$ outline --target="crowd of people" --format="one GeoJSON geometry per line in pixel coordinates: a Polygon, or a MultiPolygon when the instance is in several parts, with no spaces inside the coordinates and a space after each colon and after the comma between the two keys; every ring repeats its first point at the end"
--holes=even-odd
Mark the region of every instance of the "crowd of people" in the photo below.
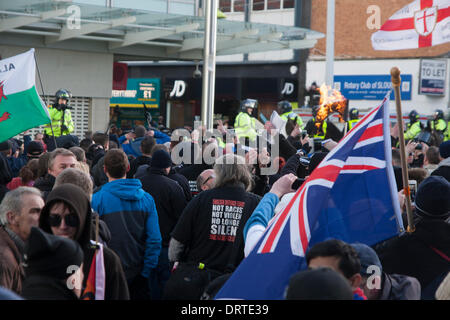
{"type": "MultiPolygon", "coordinates": [[[[189,300],[212,299],[248,253],[256,236],[264,231],[279,202],[296,188],[292,184],[303,182],[338,141],[329,140],[323,125],[315,132],[305,132],[306,125],[292,110],[292,106],[284,100],[278,104],[280,117],[286,122],[285,132],[274,130],[266,136],[257,131],[252,114],[257,107],[257,100],[246,99],[232,129],[219,121],[215,127],[225,136],[205,139],[206,131],[202,128],[193,129],[190,138],[173,139],[156,128],[139,126],[124,134],[96,132],[79,141],[66,134],[71,132],[70,118],[58,115],[61,122],[58,132],[51,128],[32,137],[26,131],[22,140],[12,138],[0,144],[0,295],[6,299],[49,299],[62,300],[95,299],[99,290],[92,290],[91,271],[98,263],[98,252],[102,252],[104,269],[103,300],[189,300]],[[175,150],[192,151],[190,161],[175,164],[171,156],[175,150]],[[212,145],[215,162],[208,165],[200,151],[212,145]],[[251,148],[251,141],[265,138],[268,147],[263,149],[251,148]],[[279,141],[279,153],[275,158],[271,153],[271,142],[276,137],[279,141]],[[275,164],[275,174],[263,175],[261,170],[275,164]],[[313,145],[311,137],[328,143],[313,145]],[[224,137],[229,134],[233,136],[232,143],[224,137]]],[[[428,145],[426,140],[417,138],[421,131],[414,130],[417,115],[413,113],[405,135],[409,179],[418,182],[413,197],[416,232],[399,236],[370,247],[361,243],[346,243],[338,239],[317,243],[307,251],[306,258],[309,269],[294,274],[286,291],[286,299],[405,300],[430,299],[450,299],[450,145],[447,124],[438,123],[432,128],[443,133],[438,145],[428,145]],[[374,265],[381,271],[374,281],[370,270],[374,265]]],[[[405,205],[398,141],[398,125],[391,128],[392,147],[392,165],[396,175],[398,194],[403,212],[405,205]]],[[[350,111],[349,130],[359,120],[357,109],[350,111]]],[[[61,91],[58,102],[66,106],[69,96],[61,91]]],[[[274,125],[268,121],[264,128],[274,129],[274,125]]],[[[55,113],[66,110],[57,107],[55,113]]]]}

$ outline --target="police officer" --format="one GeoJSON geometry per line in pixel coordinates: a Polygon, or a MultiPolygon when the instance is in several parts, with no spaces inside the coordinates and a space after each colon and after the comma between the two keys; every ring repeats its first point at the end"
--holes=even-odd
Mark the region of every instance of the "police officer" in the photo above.
{"type": "Polygon", "coordinates": [[[299,125],[300,129],[303,129],[303,122],[300,116],[292,111],[292,106],[290,102],[285,100],[282,101],[278,102],[277,107],[277,111],[280,116],[283,120],[287,122],[289,118],[290,119],[296,120],[297,124],[299,125]]]}
{"type": "Polygon", "coordinates": [[[69,134],[74,131],[74,125],[72,119],[71,113],[68,106],[69,99],[71,98],[71,94],[68,90],[64,89],[59,89],[55,94],[55,101],[52,105],[48,106],[48,110],[50,115],[51,121],[51,125],[49,124],[46,125],[44,130],[45,134],[44,140],[47,146],[49,152],[55,149],[56,147],[54,138],[58,138],[69,134]]]}
{"type": "Polygon", "coordinates": [[[444,119],[444,114],[442,110],[440,109],[436,109],[433,118],[431,122],[431,129],[434,130],[438,131],[440,133],[444,134],[444,133],[447,128],[447,123],[444,119]]]}
{"type": "Polygon", "coordinates": [[[416,110],[412,110],[409,114],[409,124],[407,125],[407,129],[404,135],[405,140],[409,140],[413,139],[418,136],[418,134],[422,131],[423,127],[423,125],[420,121],[419,119],[419,115],[416,110]]]}
{"type": "Polygon", "coordinates": [[[349,132],[356,124],[359,120],[359,111],[355,108],[351,108],[349,112],[349,115],[350,119],[348,122],[348,126],[347,128],[349,132]]]}
{"type": "Polygon", "coordinates": [[[237,137],[241,142],[241,144],[248,144],[247,141],[255,141],[257,136],[256,125],[256,119],[252,115],[253,111],[257,109],[258,101],[253,99],[246,99],[241,102],[241,112],[237,116],[235,120],[234,127],[237,137]]]}

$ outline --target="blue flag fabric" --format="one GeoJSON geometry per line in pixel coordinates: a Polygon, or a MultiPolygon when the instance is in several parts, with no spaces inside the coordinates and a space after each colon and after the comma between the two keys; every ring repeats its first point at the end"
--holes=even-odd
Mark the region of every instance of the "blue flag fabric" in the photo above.
{"type": "Polygon", "coordinates": [[[362,119],[355,126],[324,159],[297,191],[285,208],[275,215],[267,227],[264,233],[249,255],[241,263],[214,299],[283,300],[290,277],[299,270],[306,269],[305,252],[316,243],[332,238],[339,239],[349,243],[357,242],[372,245],[397,235],[404,231],[394,174],[391,163],[391,146],[389,116],[389,94],[381,104],[372,110],[362,119]]]}

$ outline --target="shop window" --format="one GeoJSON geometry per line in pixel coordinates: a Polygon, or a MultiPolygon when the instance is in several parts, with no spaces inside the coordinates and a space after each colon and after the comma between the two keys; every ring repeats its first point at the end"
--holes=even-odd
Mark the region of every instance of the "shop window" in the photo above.
{"type": "Polygon", "coordinates": [[[233,4],[234,12],[244,12],[245,2],[245,0],[234,0],[234,6],[233,4]]]}
{"type": "Polygon", "coordinates": [[[253,11],[259,11],[264,10],[264,5],[265,0],[253,0],[253,11]]]}
{"type": "Polygon", "coordinates": [[[284,9],[289,8],[294,8],[295,6],[295,1],[293,0],[284,0],[283,3],[283,7],[284,9]]]}
{"type": "Polygon", "coordinates": [[[280,9],[281,1],[282,0],[268,0],[267,3],[267,9],[269,10],[280,9]]]}
{"type": "Polygon", "coordinates": [[[220,0],[219,3],[219,9],[223,12],[231,12],[231,0],[220,0]]]}

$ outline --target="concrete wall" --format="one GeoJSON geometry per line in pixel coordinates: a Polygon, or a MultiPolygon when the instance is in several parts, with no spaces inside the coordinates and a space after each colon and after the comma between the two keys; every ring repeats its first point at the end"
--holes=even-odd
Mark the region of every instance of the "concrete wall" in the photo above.
{"type": "MultiPolygon", "coordinates": [[[[439,97],[434,97],[426,95],[418,95],[420,74],[420,59],[396,59],[386,60],[362,60],[358,61],[352,60],[347,60],[335,61],[334,66],[334,75],[389,75],[392,67],[397,66],[403,74],[412,74],[412,96],[410,101],[402,101],[402,112],[406,114],[413,109],[417,110],[422,115],[430,115],[438,108],[448,112],[450,107],[450,89],[449,85],[450,73],[450,59],[447,59],[447,72],[446,95],[439,97]]],[[[325,81],[325,61],[313,61],[309,60],[307,64],[307,77],[306,82],[309,86],[315,80],[319,86],[325,81]]],[[[372,100],[352,100],[349,106],[365,110],[375,107],[380,101],[372,100]]],[[[390,107],[391,113],[395,113],[395,102],[391,100],[390,107]]]]}
{"type": "MultiPolygon", "coordinates": [[[[109,120],[109,100],[111,96],[112,88],[113,60],[113,54],[106,54],[87,52],[40,48],[36,48],[36,55],[37,62],[46,96],[47,95],[54,95],[59,88],[66,88],[70,90],[73,96],[92,98],[90,114],[90,130],[100,130],[108,124],[109,120]]],[[[8,46],[0,45],[0,55],[4,58],[28,51],[30,47],[8,46]]],[[[36,84],[39,94],[43,94],[37,71],[36,73],[36,84]]]]}

